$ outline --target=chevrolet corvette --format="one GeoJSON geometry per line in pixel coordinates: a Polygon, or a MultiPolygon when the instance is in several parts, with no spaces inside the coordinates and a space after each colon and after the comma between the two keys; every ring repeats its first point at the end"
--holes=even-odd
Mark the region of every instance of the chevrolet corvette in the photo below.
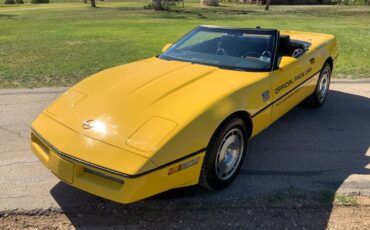
{"type": "Polygon", "coordinates": [[[31,147],[34,153],[47,168],[65,183],[98,196],[122,203],[131,203],[171,189],[199,184],[209,190],[219,190],[229,185],[238,174],[246,154],[248,141],[301,102],[313,107],[318,107],[324,104],[328,95],[331,75],[338,52],[334,35],[258,28],[235,28],[211,26],[199,26],[173,44],[166,45],[158,56],[104,70],[83,80],[71,88],[52,103],[33,121],[31,129],[31,147]]]}

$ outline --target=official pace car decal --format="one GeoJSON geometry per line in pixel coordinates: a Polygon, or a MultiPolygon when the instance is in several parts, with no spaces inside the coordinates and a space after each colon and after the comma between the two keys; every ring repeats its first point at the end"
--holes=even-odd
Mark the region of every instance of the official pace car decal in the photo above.
{"type": "Polygon", "coordinates": [[[308,74],[312,71],[312,67],[309,67],[309,68],[297,75],[293,78],[285,82],[281,85],[275,89],[275,94],[279,94],[283,89],[287,88],[291,85],[292,85],[297,81],[298,81],[308,74]]]}

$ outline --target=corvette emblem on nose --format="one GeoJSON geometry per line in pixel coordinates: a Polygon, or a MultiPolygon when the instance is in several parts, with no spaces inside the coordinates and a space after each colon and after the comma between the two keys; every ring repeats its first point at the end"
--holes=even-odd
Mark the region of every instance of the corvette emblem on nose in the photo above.
{"type": "Polygon", "coordinates": [[[94,120],[85,120],[87,121],[83,121],[82,127],[85,129],[89,129],[93,128],[94,124],[94,120]]]}

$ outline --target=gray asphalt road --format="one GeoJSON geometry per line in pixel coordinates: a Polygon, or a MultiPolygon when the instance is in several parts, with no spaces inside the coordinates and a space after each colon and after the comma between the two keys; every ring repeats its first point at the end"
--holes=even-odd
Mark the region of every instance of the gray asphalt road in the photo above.
{"type": "MultiPolygon", "coordinates": [[[[242,200],[268,193],[278,192],[293,188],[304,191],[335,191],[339,193],[358,193],[370,196],[370,81],[366,80],[358,81],[341,81],[337,80],[331,86],[331,91],[326,105],[318,109],[312,109],[300,106],[294,109],[262,133],[250,141],[248,154],[245,160],[241,173],[233,184],[228,188],[219,192],[210,192],[196,188],[196,192],[190,196],[178,197],[169,202],[160,197],[155,197],[136,203],[137,207],[155,204],[165,207],[176,201],[189,202],[195,204],[199,202],[216,203],[242,200]]],[[[4,89],[0,91],[0,211],[12,209],[61,209],[65,210],[80,207],[86,208],[90,205],[99,203],[110,204],[109,202],[70,187],[60,182],[41,164],[31,152],[29,146],[29,127],[31,122],[42,109],[58,95],[63,92],[66,88],[46,88],[42,89],[4,89]]]]}

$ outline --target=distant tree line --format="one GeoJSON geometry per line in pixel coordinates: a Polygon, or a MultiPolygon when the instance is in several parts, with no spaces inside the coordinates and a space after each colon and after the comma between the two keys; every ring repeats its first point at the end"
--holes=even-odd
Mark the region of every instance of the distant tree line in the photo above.
{"type": "MultiPolygon", "coordinates": [[[[220,2],[234,3],[253,4],[258,4],[265,5],[267,11],[270,5],[308,5],[321,4],[354,5],[370,5],[370,0],[200,0],[200,4],[206,6],[218,6],[220,2]]],[[[165,10],[169,9],[169,7],[180,4],[180,1],[184,6],[184,0],[152,0],[152,2],[144,8],[150,9],[161,10],[165,10]]],[[[4,4],[23,4],[25,0],[4,0],[4,4]]],[[[49,3],[50,0],[27,0],[31,3],[36,4],[49,3]]],[[[96,7],[96,0],[80,0],[86,3],[90,2],[92,7],[96,7]]],[[[99,1],[105,1],[101,0],[99,1]]]]}
{"type": "Polygon", "coordinates": [[[24,4],[24,1],[22,0],[5,0],[4,4],[24,4]]]}
{"type": "MultiPolygon", "coordinates": [[[[5,0],[4,4],[24,4],[24,0],[5,0]]],[[[49,3],[49,0],[30,0],[30,3],[36,4],[49,3]]]]}
{"type": "MultiPolygon", "coordinates": [[[[342,5],[365,5],[370,3],[370,0],[221,0],[221,2],[234,3],[254,4],[269,5],[318,5],[322,4],[335,5],[335,4],[342,5]]],[[[209,0],[205,0],[203,1],[207,1],[209,0]]]]}

